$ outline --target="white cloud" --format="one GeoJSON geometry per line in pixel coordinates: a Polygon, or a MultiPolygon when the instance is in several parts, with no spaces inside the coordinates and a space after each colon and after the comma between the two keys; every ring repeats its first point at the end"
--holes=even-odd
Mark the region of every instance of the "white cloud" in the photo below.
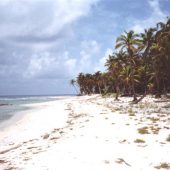
{"type": "Polygon", "coordinates": [[[152,8],[153,12],[153,14],[157,15],[155,16],[160,16],[164,17],[165,16],[163,12],[161,11],[159,1],[161,0],[148,0],[149,3],[152,8]]]}
{"type": "MultiPolygon", "coordinates": [[[[91,8],[98,0],[0,0],[0,33],[0,51],[1,55],[0,62],[0,77],[17,77],[21,78],[23,75],[23,79],[42,78],[66,78],[75,73],[77,61],[74,57],[70,56],[70,52],[65,51],[66,48],[69,50],[69,47],[68,47],[64,48],[65,44],[74,36],[73,27],[73,23],[82,17],[88,15],[91,8]],[[4,62],[7,64],[5,67],[1,64],[4,62]],[[12,53],[17,54],[13,57],[12,53]],[[11,64],[15,63],[15,65],[11,64]]],[[[93,54],[97,52],[98,48],[96,42],[93,40],[89,46],[85,42],[81,54],[82,60],[87,61],[86,57],[88,54],[91,47],[93,50],[93,54]]]]}
{"type": "Polygon", "coordinates": [[[100,54],[101,48],[101,46],[97,41],[93,40],[87,40],[89,41],[85,40],[87,41],[82,41],[81,44],[80,58],[79,61],[77,68],[76,73],[83,72],[93,72],[94,70],[94,65],[96,62],[96,56],[97,58],[100,54]]]}
{"type": "Polygon", "coordinates": [[[85,51],[87,52],[85,53],[89,53],[93,54],[94,53],[95,54],[99,52],[100,52],[100,45],[97,41],[93,40],[87,40],[89,41],[85,40],[87,41],[82,41],[81,44],[81,48],[85,51]]]}
{"type": "Polygon", "coordinates": [[[88,73],[93,73],[97,71],[105,71],[105,64],[108,57],[110,55],[113,53],[113,49],[109,48],[107,48],[105,52],[103,58],[102,56],[101,47],[100,43],[99,43],[95,40],[90,40],[88,41],[82,41],[81,45],[82,49],[80,52],[80,58],[77,62],[77,66],[75,71],[75,75],[81,72],[88,73]]]}
{"type": "Polygon", "coordinates": [[[34,78],[47,79],[65,79],[69,77],[73,74],[77,60],[76,59],[69,56],[67,52],[64,53],[63,56],[60,56],[57,58],[48,52],[45,52],[38,55],[35,55],[31,56],[31,57],[28,67],[24,72],[23,74],[24,78],[30,79],[34,78]]]}
{"type": "Polygon", "coordinates": [[[1,31],[0,38],[9,38],[16,37],[21,40],[28,41],[35,39],[36,40],[43,41],[43,39],[51,37],[61,33],[65,27],[67,27],[79,18],[88,14],[89,11],[92,4],[98,1],[96,0],[19,0],[21,1],[15,0],[0,0],[0,15],[1,19],[0,26],[0,33],[1,31]]]}
{"type": "Polygon", "coordinates": [[[73,74],[71,75],[77,76],[77,74],[81,72],[86,73],[93,73],[96,71],[105,71],[105,66],[104,66],[109,55],[111,55],[113,52],[114,51],[110,48],[106,49],[106,53],[105,51],[103,58],[101,55],[101,47],[100,43],[99,43],[95,40],[91,40],[87,41],[82,41],[81,46],[80,56],[79,60],[74,60],[76,59],[72,58],[71,63],[73,62],[73,64],[71,65],[75,66],[70,68],[73,68],[72,71],[73,74]]]}
{"type": "Polygon", "coordinates": [[[157,22],[164,21],[166,18],[166,14],[164,14],[160,7],[159,0],[148,0],[148,2],[152,10],[151,16],[144,20],[136,20],[128,21],[131,23],[129,24],[134,26],[131,26],[130,26],[129,30],[131,29],[138,33],[139,33],[143,32],[145,28],[154,27],[155,27],[157,22]]]}
{"type": "Polygon", "coordinates": [[[50,58],[49,55],[51,55],[47,52],[45,53],[44,53],[39,56],[40,55],[35,55],[31,56],[31,58],[27,69],[25,73],[24,72],[24,77],[29,78],[35,77],[36,76],[42,73],[43,72],[44,72],[50,67],[51,63],[54,63],[54,58],[50,58]]]}
{"type": "Polygon", "coordinates": [[[107,49],[106,50],[105,55],[101,58],[97,64],[96,68],[95,66],[95,71],[103,71],[101,72],[105,71],[105,66],[104,66],[106,62],[106,60],[109,58],[107,57],[113,53],[113,49],[109,48],[107,49]]]}

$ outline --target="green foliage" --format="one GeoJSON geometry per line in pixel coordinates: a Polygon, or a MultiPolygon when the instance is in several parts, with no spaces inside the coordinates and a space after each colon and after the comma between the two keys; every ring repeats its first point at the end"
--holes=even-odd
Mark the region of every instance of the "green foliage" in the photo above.
{"type": "Polygon", "coordinates": [[[160,164],[160,165],[154,167],[157,169],[168,169],[166,170],[170,169],[170,164],[165,162],[161,163],[160,164]]]}
{"type": "Polygon", "coordinates": [[[153,134],[158,134],[160,129],[162,128],[151,126],[150,129],[151,130],[153,134]]]}
{"type": "Polygon", "coordinates": [[[128,110],[129,116],[135,116],[135,113],[134,113],[132,108],[131,108],[128,110]]]}
{"type": "Polygon", "coordinates": [[[141,139],[137,139],[133,142],[138,143],[145,143],[145,141],[141,139]]]}
{"type": "Polygon", "coordinates": [[[149,134],[148,127],[142,127],[144,128],[139,128],[138,131],[138,133],[143,134],[149,134]]]}
{"type": "Polygon", "coordinates": [[[118,51],[108,56],[105,64],[107,72],[103,72],[98,71],[93,74],[86,73],[88,74],[80,73],[77,77],[77,79],[70,82],[74,87],[78,86],[81,94],[101,94],[116,93],[115,98],[118,99],[119,95],[134,96],[134,101],[138,101],[136,93],[142,94],[144,97],[146,93],[147,94],[156,94],[156,97],[161,97],[162,94],[167,94],[170,90],[170,39],[170,19],[169,17],[165,23],[161,22],[157,24],[154,28],[145,29],[143,33],[137,34],[132,30],[128,32],[125,32],[117,38],[115,47],[118,51]]]}

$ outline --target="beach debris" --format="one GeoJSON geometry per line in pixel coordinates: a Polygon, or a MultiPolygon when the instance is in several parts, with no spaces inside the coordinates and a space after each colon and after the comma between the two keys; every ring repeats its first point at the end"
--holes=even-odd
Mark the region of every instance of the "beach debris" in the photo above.
{"type": "Polygon", "coordinates": [[[160,129],[162,128],[151,126],[150,128],[153,134],[158,134],[160,129]]]}
{"type": "Polygon", "coordinates": [[[35,149],[39,147],[31,146],[26,149],[32,149],[30,150],[35,149]]]}
{"type": "Polygon", "coordinates": [[[163,142],[160,142],[160,144],[164,144],[163,145],[167,143],[163,142]]]}
{"type": "Polygon", "coordinates": [[[118,142],[120,143],[124,143],[128,140],[125,139],[120,141],[118,142]]]}
{"type": "Polygon", "coordinates": [[[109,114],[106,112],[102,112],[99,114],[109,114]]]}
{"type": "Polygon", "coordinates": [[[88,115],[85,113],[78,113],[74,114],[73,118],[75,119],[86,116],[88,115]]]}
{"type": "Polygon", "coordinates": [[[8,167],[3,170],[19,170],[19,168],[13,167],[8,167]]]}
{"type": "Polygon", "coordinates": [[[62,135],[58,132],[57,132],[51,136],[50,139],[51,140],[55,140],[60,138],[61,136],[62,135]]]}
{"type": "Polygon", "coordinates": [[[27,161],[31,159],[30,157],[26,157],[22,160],[25,161],[27,161]]]}
{"type": "Polygon", "coordinates": [[[136,145],[139,147],[144,147],[142,148],[149,146],[147,145],[136,145]]]}
{"type": "Polygon", "coordinates": [[[0,154],[4,154],[12,150],[19,148],[19,147],[23,145],[21,144],[20,144],[16,146],[5,150],[0,152],[0,154]]]}
{"type": "Polygon", "coordinates": [[[146,142],[142,139],[137,139],[133,142],[138,143],[144,143],[146,142]]]}
{"type": "Polygon", "coordinates": [[[46,133],[46,134],[41,137],[44,139],[50,138],[49,137],[50,135],[46,133]]]}
{"type": "Polygon", "coordinates": [[[25,143],[29,142],[33,142],[39,140],[37,139],[32,139],[28,141],[25,143]]]}
{"type": "Polygon", "coordinates": [[[166,139],[167,142],[170,142],[170,133],[166,139]]]}
{"type": "Polygon", "coordinates": [[[55,140],[59,139],[59,137],[51,137],[50,140],[55,140]]]}
{"type": "Polygon", "coordinates": [[[61,134],[65,133],[62,129],[58,132],[61,134]]]}
{"type": "Polygon", "coordinates": [[[107,160],[104,160],[105,165],[106,164],[109,164],[111,162],[107,160]]]}
{"type": "Polygon", "coordinates": [[[143,127],[138,129],[138,133],[143,134],[149,134],[148,129],[148,127],[143,127]]]}
{"type": "Polygon", "coordinates": [[[0,160],[0,164],[6,163],[6,161],[4,160],[0,160]]]}
{"type": "Polygon", "coordinates": [[[159,163],[161,164],[154,167],[154,168],[159,169],[168,169],[166,170],[170,169],[170,163],[162,162],[163,163],[159,163]]]}
{"type": "Polygon", "coordinates": [[[121,164],[124,163],[128,166],[132,166],[124,160],[125,159],[119,158],[114,162],[121,164]]]}

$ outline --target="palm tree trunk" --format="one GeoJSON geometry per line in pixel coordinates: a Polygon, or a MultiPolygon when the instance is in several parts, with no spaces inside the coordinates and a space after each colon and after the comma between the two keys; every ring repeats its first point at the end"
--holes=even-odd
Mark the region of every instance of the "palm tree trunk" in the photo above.
{"type": "Polygon", "coordinates": [[[132,78],[132,89],[133,97],[133,101],[137,101],[137,96],[136,95],[134,82],[134,78],[132,78]]]}
{"type": "Polygon", "coordinates": [[[78,91],[75,85],[73,85],[76,92],[78,95],[78,91]]]}
{"type": "Polygon", "coordinates": [[[159,77],[160,76],[156,75],[156,79],[157,89],[157,94],[154,96],[157,98],[161,98],[160,82],[159,77]]]}
{"type": "Polygon", "coordinates": [[[99,83],[97,83],[99,91],[100,95],[101,93],[101,89],[99,83]]]}
{"type": "Polygon", "coordinates": [[[132,81],[132,91],[133,97],[133,101],[137,101],[137,95],[136,97],[135,86],[134,77],[134,73],[133,60],[132,62],[133,58],[132,52],[130,52],[130,56],[131,62],[130,61],[131,65],[132,79],[131,83],[132,81]]]}
{"type": "Polygon", "coordinates": [[[116,93],[115,100],[120,100],[118,99],[120,90],[119,88],[119,85],[117,83],[116,88],[116,93]]]}

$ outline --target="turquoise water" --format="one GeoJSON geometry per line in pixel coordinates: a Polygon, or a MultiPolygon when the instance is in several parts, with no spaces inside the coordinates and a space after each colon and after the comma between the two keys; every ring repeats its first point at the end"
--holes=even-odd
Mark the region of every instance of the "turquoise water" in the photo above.
{"type": "Polygon", "coordinates": [[[49,101],[53,101],[57,99],[58,96],[0,96],[0,124],[4,121],[5,121],[9,119],[19,112],[22,111],[31,109],[30,107],[25,104],[27,104],[40,103],[49,101]]]}

